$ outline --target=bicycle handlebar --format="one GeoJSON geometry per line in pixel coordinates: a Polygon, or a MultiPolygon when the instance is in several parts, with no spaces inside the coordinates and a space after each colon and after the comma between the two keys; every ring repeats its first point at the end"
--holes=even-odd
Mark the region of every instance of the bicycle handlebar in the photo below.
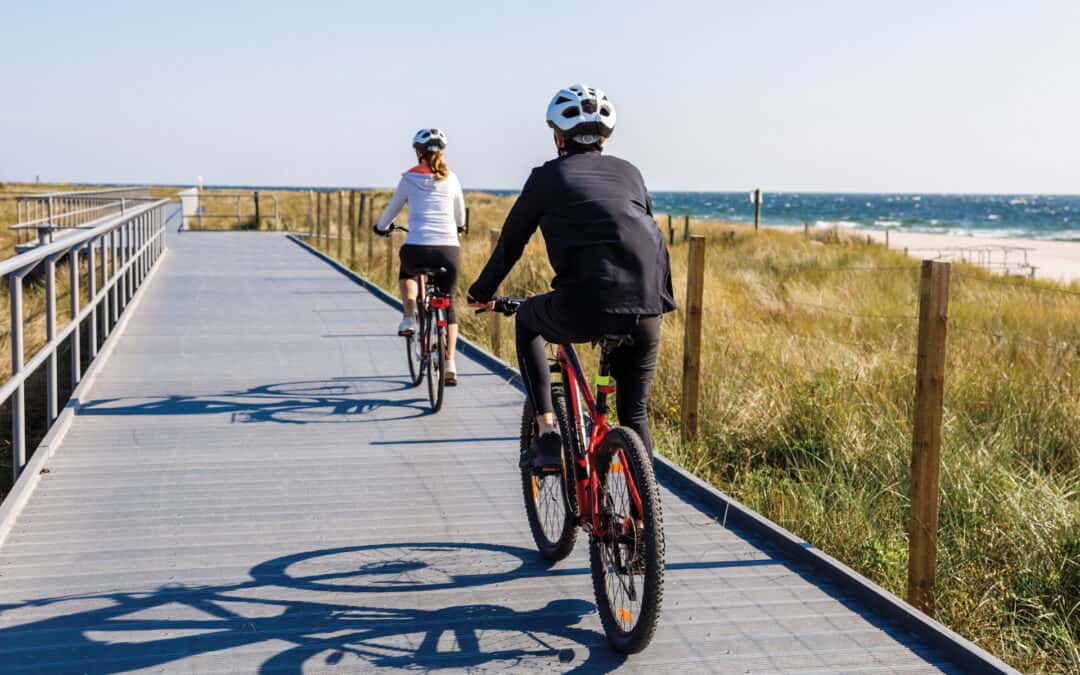
{"type": "MultiPolygon", "coordinates": [[[[522,298],[502,297],[496,297],[492,299],[494,303],[494,307],[491,311],[497,312],[507,316],[511,316],[515,314],[522,303],[526,299],[522,298]]],[[[490,310],[484,308],[476,310],[477,314],[483,313],[490,310]]]]}
{"type": "Polygon", "coordinates": [[[396,229],[408,233],[410,229],[406,226],[397,226],[393,221],[385,232],[379,230],[376,224],[372,225],[372,229],[378,236],[385,237],[390,237],[396,229]]]}

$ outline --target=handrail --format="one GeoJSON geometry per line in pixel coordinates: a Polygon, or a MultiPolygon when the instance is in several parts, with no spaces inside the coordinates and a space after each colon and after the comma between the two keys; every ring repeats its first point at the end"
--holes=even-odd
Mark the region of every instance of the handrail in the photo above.
{"type": "Polygon", "coordinates": [[[58,416],[57,356],[62,343],[70,339],[72,390],[78,385],[82,375],[81,324],[88,321],[88,347],[91,360],[98,355],[99,336],[106,337],[165,249],[165,209],[171,200],[161,199],[128,210],[103,222],[0,262],[0,276],[7,277],[10,293],[12,375],[0,387],[0,404],[12,398],[12,465],[15,479],[26,464],[26,416],[24,390],[27,379],[43,364],[47,367],[46,382],[47,400],[46,423],[51,426],[58,416]],[[45,276],[46,318],[46,343],[24,362],[23,278],[43,265],[45,276]],[[56,325],[56,261],[65,256],[68,260],[70,279],[70,317],[66,325],[58,329],[56,325]],[[81,308],[80,282],[86,278],[89,303],[81,308]],[[85,250],[87,257],[85,272],[80,264],[79,256],[85,250]]]}
{"type": "Polygon", "coordinates": [[[17,197],[29,199],[31,198],[68,197],[91,197],[98,194],[110,194],[121,192],[149,191],[149,186],[130,186],[124,187],[119,187],[103,188],[84,190],[73,190],[42,193],[26,193],[17,197]]]}

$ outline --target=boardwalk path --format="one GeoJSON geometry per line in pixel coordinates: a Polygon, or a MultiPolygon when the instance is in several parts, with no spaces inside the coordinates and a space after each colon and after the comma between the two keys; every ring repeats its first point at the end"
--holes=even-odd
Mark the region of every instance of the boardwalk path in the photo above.
{"type": "Polygon", "coordinates": [[[408,669],[637,670],[651,672],[922,671],[948,667],[910,635],[868,615],[852,599],[747,538],[666,488],[664,494],[669,568],[662,625],[649,651],[625,662],[609,653],[595,613],[583,542],[569,559],[549,571],[532,552],[517,480],[515,449],[522,395],[478,364],[462,358],[461,387],[450,390],[443,413],[429,415],[423,390],[406,388],[405,364],[394,311],[283,236],[236,233],[187,233],[172,237],[170,252],[35,492],[0,551],[0,670],[200,672],[396,668],[408,669]]]}

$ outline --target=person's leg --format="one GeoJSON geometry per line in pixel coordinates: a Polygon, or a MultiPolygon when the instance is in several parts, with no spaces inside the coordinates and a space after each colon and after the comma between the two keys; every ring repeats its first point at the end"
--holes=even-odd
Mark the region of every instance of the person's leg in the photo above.
{"type": "Polygon", "coordinates": [[[461,256],[459,247],[453,246],[441,246],[442,261],[437,264],[449,270],[446,274],[441,276],[438,282],[440,291],[448,295],[450,299],[450,306],[447,312],[448,334],[446,359],[449,363],[453,363],[456,355],[456,344],[459,332],[456,311],[455,291],[459,274],[461,256]]]}
{"type": "Polygon", "coordinates": [[[417,253],[416,247],[405,244],[399,250],[399,287],[403,308],[403,317],[408,318],[416,317],[416,309],[418,293],[418,286],[412,271],[415,265],[414,259],[417,253]]]}
{"type": "Polygon", "coordinates": [[[550,301],[550,293],[527,299],[520,307],[516,315],[515,328],[516,348],[520,371],[535,414],[540,434],[557,433],[550,387],[550,374],[545,346],[546,342],[541,332],[545,329],[547,315],[546,306],[550,301]]]}
{"type": "Polygon", "coordinates": [[[403,306],[403,315],[406,317],[414,317],[416,314],[416,306],[418,294],[418,284],[414,278],[408,278],[404,279],[399,279],[400,295],[403,306]]]}
{"type": "Polygon", "coordinates": [[[616,382],[616,406],[620,424],[629,427],[639,435],[651,454],[653,450],[647,412],[647,405],[658,359],[661,329],[661,316],[641,317],[632,331],[633,344],[615,349],[611,357],[611,370],[616,382]]]}

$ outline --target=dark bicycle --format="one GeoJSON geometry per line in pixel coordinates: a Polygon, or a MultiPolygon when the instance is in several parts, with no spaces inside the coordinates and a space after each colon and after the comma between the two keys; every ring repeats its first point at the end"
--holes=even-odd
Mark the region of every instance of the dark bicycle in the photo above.
{"type": "MultiPolygon", "coordinates": [[[[590,565],[599,614],[609,642],[619,653],[638,653],[649,644],[657,626],[662,601],[665,546],[660,497],[651,457],[639,435],[628,427],[610,427],[605,419],[608,412],[607,397],[616,391],[610,373],[611,351],[631,340],[629,335],[607,335],[597,341],[601,351],[595,396],[591,390],[573,345],[557,345],[550,366],[552,373],[561,373],[561,382],[552,382],[552,399],[563,442],[563,471],[540,473],[533,470],[530,453],[531,439],[538,431],[531,402],[526,400],[522,416],[521,439],[521,478],[526,511],[532,535],[542,557],[553,562],[567,557],[575,545],[578,526],[589,534],[590,565]]],[[[508,316],[515,313],[522,300],[497,298],[493,309],[508,316]]]]}
{"type": "MultiPolygon", "coordinates": [[[[432,412],[438,412],[443,405],[445,382],[444,364],[448,346],[448,324],[447,315],[450,305],[450,297],[439,289],[432,279],[447,272],[445,267],[420,267],[415,270],[415,278],[418,285],[417,306],[417,330],[413,333],[404,334],[409,372],[413,386],[418,386],[427,374],[428,391],[432,412]]],[[[408,232],[408,228],[390,225],[390,229],[384,236],[390,236],[394,230],[408,232]]]]}

